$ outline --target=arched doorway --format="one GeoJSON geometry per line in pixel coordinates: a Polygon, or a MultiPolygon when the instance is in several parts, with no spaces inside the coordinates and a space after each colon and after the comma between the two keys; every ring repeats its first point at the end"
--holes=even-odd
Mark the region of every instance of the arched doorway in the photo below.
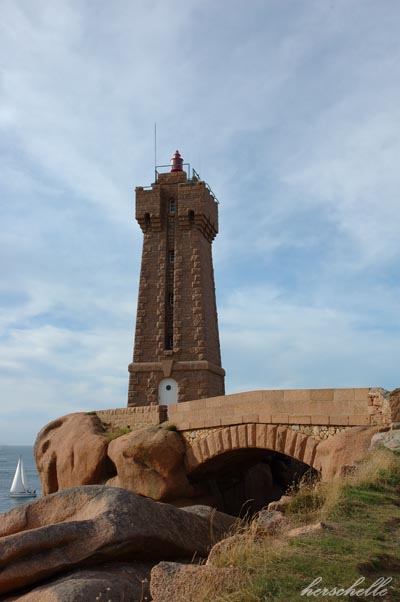
{"type": "Polygon", "coordinates": [[[173,404],[178,402],[178,383],[174,379],[170,378],[166,378],[161,381],[158,388],[158,397],[160,405],[168,405],[173,404]]]}

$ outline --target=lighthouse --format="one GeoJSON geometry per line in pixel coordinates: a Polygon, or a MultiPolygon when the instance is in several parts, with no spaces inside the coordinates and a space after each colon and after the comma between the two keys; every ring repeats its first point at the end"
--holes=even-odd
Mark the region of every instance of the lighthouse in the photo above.
{"type": "Polygon", "coordinates": [[[210,188],[195,172],[191,173],[177,150],[171,159],[170,172],[156,174],[156,180],[150,187],[136,187],[136,219],[143,233],[143,245],[137,311],[133,361],[129,366],[128,407],[172,403],[223,395],[225,373],[222,369],[212,256],[212,243],[218,232],[218,203],[210,188]]]}

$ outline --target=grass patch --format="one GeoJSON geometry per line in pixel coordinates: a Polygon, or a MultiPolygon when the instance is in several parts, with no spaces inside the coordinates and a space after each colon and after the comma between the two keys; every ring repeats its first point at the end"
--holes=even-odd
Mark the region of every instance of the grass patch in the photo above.
{"type": "Polygon", "coordinates": [[[110,441],[111,441],[122,436],[131,432],[131,428],[127,426],[128,427],[115,427],[111,430],[107,432],[107,436],[110,441]]]}
{"type": "MultiPolygon", "coordinates": [[[[237,541],[218,556],[214,562],[216,566],[232,566],[241,568],[248,580],[240,591],[213,598],[213,602],[292,602],[310,599],[300,595],[302,590],[318,577],[323,579],[318,587],[333,588],[348,588],[358,579],[365,577],[365,583],[357,587],[367,587],[380,577],[393,577],[393,581],[387,585],[388,594],[377,598],[389,602],[400,602],[400,456],[388,450],[378,449],[359,466],[355,474],[331,483],[318,483],[304,482],[288,507],[286,515],[289,523],[287,529],[297,525],[323,521],[327,522],[330,528],[311,535],[289,539],[287,531],[276,535],[257,538],[252,524],[244,529],[237,541]]],[[[358,600],[369,600],[372,596],[358,596],[358,600]]],[[[311,599],[333,599],[331,597],[317,596],[311,599]]],[[[343,596],[338,599],[355,599],[355,597],[343,596]]],[[[199,594],[198,602],[203,602],[204,598],[199,594]]]]}

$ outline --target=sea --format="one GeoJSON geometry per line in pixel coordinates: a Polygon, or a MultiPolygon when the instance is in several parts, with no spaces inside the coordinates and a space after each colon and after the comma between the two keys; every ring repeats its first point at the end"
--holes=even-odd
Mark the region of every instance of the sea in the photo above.
{"type": "Polygon", "coordinates": [[[34,500],[41,496],[41,486],[39,477],[34,460],[33,450],[33,446],[0,446],[0,513],[6,512],[17,506],[34,500]],[[37,498],[25,498],[19,499],[10,497],[9,493],[19,457],[21,455],[23,459],[25,472],[30,489],[36,489],[37,494],[37,498]]]}

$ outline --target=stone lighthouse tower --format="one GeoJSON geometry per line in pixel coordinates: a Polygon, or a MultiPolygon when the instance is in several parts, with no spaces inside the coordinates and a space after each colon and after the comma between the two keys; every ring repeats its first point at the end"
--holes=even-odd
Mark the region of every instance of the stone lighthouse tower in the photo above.
{"type": "Polygon", "coordinates": [[[149,188],[136,187],[136,218],[144,234],[133,361],[129,366],[130,376],[128,398],[128,406],[140,406],[152,404],[167,404],[220,395],[224,394],[224,371],[221,366],[221,360],[211,246],[218,231],[218,204],[207,184],[195,175],[191,179],[183,169],[183,160],[177,150],[171,161],[171,171],[167,173],[156,173],[156,182],[149,188]]]}

